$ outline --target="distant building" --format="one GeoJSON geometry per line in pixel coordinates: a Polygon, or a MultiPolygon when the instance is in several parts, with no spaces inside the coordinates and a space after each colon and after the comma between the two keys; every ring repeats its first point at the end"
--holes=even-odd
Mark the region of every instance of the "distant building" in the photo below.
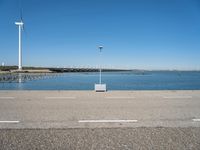
{"type": "Polygon", "coordinates": [[[2,66],[5,66],[5,64],[6,63],[2,62],[2,66]]]}

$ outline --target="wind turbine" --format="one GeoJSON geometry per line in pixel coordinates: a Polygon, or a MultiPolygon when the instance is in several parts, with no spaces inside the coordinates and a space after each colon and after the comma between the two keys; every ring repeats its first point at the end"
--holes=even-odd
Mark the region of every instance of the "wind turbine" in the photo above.
{"type": "Polygon", "coordinates": [[[19,58],[18,63],[18,70],[20,70],[21,72],[22,68],[22,32],[24,24],[22,20],[22,14],[21,16],[21,20],[19,22],[15,22],[16,25],[19,26],[19,53],[18,60],[19,58]]]}

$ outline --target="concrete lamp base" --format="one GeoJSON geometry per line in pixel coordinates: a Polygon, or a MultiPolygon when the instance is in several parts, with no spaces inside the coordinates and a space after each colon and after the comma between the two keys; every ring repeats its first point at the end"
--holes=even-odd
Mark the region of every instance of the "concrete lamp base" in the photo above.
{"type": "Polygon", "coordinates": [[[95,84],[95,91],[98,92],[106,92],[106,84],[95,84]]]}

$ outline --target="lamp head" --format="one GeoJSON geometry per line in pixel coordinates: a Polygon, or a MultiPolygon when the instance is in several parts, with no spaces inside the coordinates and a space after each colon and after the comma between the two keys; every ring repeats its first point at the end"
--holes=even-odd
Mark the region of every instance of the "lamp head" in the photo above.
{"type": "Polygon", "coordinates": [[[99,46],[100,52],[102,51],[103,47],[104,46],[99,46]]]}
{"type": "Polygon", "coordinates": [[[99,46],[99,49],[103,49],[103,46],[99,46]]]}

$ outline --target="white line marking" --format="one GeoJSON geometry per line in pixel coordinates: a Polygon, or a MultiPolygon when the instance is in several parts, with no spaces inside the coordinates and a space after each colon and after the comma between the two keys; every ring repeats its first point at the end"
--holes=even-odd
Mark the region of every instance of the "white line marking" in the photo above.
{"type": "Polygon", "coordinates": [[[196,122],[200,122],[200,119],[191,119],[196,122]]]}
{"type": "Polygon", "coordinates": [[[0,97],[0,99],[15,99],[15,97],[0,97]]]}
{"type": "Polygon", "coordinates": [[[45,97],[45,99],[76,99],[76,97],[45,97]]]}
{"type": "Polygon", "coordinates": [[[191,96],[165,96],[162,98],[167,99],[191,99],[193,97],[191,96]]]}
{"type": "Polygon", "coordinates": [[[82,123],[126,123],[137,122],[137,120],[80,120],[77,122],[82,123]]]}
{"type": "Polygon", "coordinates": [[[104,97],[107,99],[134,99],[136,97],[104,97]]]}
{"type": "Polygon", "coordinates": [[[0,121],[0,123],[19,123],[21,121],[0,121]]]}

